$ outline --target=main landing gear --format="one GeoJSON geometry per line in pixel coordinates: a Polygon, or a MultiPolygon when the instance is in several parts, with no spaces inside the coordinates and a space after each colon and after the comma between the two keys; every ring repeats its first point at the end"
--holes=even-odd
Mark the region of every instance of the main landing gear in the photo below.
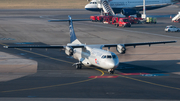
{"type": "Polygon", "coordinates": [[[114,69],[110,69],[108,70],[109,74],[114,74],[114,69]]]}
{"type": "Polygon", "coordinates": [[[75,63],[71,66],[74,66],[75,64],[76,68],[77,69],[82,69],[82,63],[80,62],[76,63],[75,63]]]}

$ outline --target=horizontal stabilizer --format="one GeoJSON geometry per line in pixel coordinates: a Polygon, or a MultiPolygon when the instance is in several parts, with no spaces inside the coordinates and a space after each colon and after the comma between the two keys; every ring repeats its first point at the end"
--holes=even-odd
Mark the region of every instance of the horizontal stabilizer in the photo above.
{"type": "Polygon", "coordinates": [[[60,45],[17,45],[19,46],[15,45],[11,45],[9,46],[2,46],[5,48],[64,48],[64,46],[60,45]]]}
{"type": "MultiPolygon", "coordinates": [[[[62,22],[71,21],[69,20],[57,20],[59,19],[55,20],[56,19],[52,20],[47,20],[50,22],[62,22]]],[[[90,19],[73,19],[75,20],[71,20],[74,21],[93,21],[90,19]]]]}
{"type": "MultiPolygon", "coordinates": [[[[5,48],[52,48],[61,49],[67,47],[64,45],[65,46],[61,45],[17,45],[19,46],[15,45],[12,45],[8,46],[2,46],[5,48]]],[[[68,45],[69,47],[76,48],[84,48],[84,45],[68,45]]]]}

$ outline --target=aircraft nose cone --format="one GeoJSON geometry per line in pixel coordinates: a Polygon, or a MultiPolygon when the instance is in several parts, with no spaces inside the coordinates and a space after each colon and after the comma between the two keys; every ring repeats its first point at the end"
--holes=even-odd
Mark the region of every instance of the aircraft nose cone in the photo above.
{"type": "Polygon", "coordinates": [[[108,67],[110,68],[114,68],[114,69],[118,67],[119,63],[119,60],[117,58],[116,60],[110,61],[109,60],[108,67]]]}
{"type": "Polygon", "coordinates": [[[108,64],[110,68],[112,68],[116,65],[114,63],[110,63],[108,64]]]}
{"type": "Polygon", "coordinates": [[[89,7],[88,3],[85,7],[86,11],[89,7]]]}
{"type": "Polygon", "coordinates": [[[108,66],[111,68],[116,68],[117,67],[119,63],[114,62],[110,62],[109,64],[108,62],[108,66]]]}

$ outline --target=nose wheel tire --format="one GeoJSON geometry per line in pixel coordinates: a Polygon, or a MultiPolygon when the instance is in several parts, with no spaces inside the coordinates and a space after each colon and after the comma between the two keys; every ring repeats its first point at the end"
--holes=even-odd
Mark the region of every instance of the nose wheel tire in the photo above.
{"type": "Polygon", "coordinates": [[[114,74],[114,69],[110,69],[108,70],[109,74],[114,74]]]}
{"type": "Polygon", "coordinates": [[[76,67],[76,69],[81,69],[82,67],[82,65],[81,64],[77,64],[76,67]]]}
{"type": "Polygon", "coordinates": [[[110,74],[114,74],[114,71],[110,71],[110,74]]]}

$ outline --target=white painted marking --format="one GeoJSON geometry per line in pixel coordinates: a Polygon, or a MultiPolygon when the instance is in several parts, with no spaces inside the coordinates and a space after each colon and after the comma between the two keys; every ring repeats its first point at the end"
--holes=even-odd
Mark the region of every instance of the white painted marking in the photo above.
{"type": "Polygon", "coordinates": [[[20,55],[26,55],[28,53],[20,53],[20,55]]]}
{"type": "Polygon", "coordinates": [[[87,73],[73,73],[76,74],[89,74],[87,73]]]}
{"type": "Polygon", "coordinates": [[[63,74],[61,73],[47,73],[49,74],[53,74],[54,75],[59,74],[63,74]]]}

